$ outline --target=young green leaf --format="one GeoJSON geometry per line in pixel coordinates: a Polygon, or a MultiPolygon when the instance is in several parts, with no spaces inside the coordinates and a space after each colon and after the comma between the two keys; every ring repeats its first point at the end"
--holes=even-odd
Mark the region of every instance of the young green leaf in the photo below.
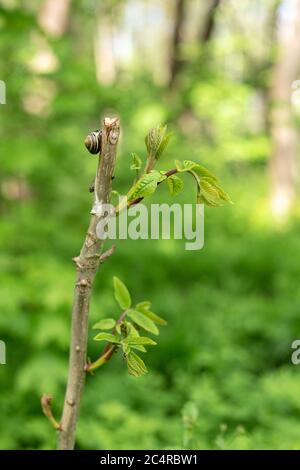
{"type": "Polygon", "coordinates": [[[141,176],[141,177],[130,190],[127,196],[128,200],[130,201],[140,197],[145,197],[150,195],[154,193],[157,187],[157,184],[167,178],[166,176],[160,172],[155,170],[151,171],[141,176]]]}
{"type": "Polygon", "coordinates": [[[216,183],[218,182],[218,180],[216,176],[211,173],[208,169],[203,166],[199,164],[195,164],[193,171],[201,178],[205,178],[205,177],[209,178],[216,183]]]}
{"type": "MultiPolygon", "coordinates": [[[[140,337],[139,333],[132,323],[128,321],[124,320],[121,324],[117,325],[117,329],[120,334],[121,334],[121,326],[124,333],[125,330],[126,334],[126,337],[140,337]]],[[[142,352],[146,352],[146,349],[141,345],[134,345],[130,344],[130,348],[131,347],[142,352]]],[[[122,345],[123,344],[128,344],[123,341],[122,345]]],[[[125,349],[123,347],[123,351],[126,353],[125,349]]]]}
{"type": "Polygon", "coordinates": [[[128,344],[123,342],[122,345],[123,354],[126,356],[130,353],[131,349],[131,348],[128,344]]]}
{"type": "Polygon", "coordinates": [[[151,311],[147,308],[145,308],[139,304],[137,304],[135,308],[145,316],[151,320],[155,323],[159,325],[163,326],[167,325],[167,321],[157,315],[153,312],[151,311]]]}
{"type": "Polygon", "coordinates": [[[176,167],[178,172],[189,172],[196,180],[198,189],[197,192],[197,203],[201,203],[206,204],[213,207],[217,207],[221,205],[223,201],[232,203],[232,202],[229,196],[220,186],[217,178],[207,169],[201,165],[190,160],[186,160],[182,162],[175,160],[176,167]]]}
{"type": "Polygon", "coordinates": [[[142,166],[142,161],[140,157],[135,153],[132,153],[132,158],[133,162],[131,166],[130,167],[131,170],[140,170],[142,166]]]}
{"type": "Polygon", "coordinates": [[[151,306],[151,302],[149,301],[143,301],[136,304],[136,309],[139,310],[139,308],[145,309],[149,309],[151,306]]]}
{"type": "Polygon", "coordinates": [[[218,190],[211,184],[206,181],[202,178],[200,184],[200,196],[202,196],[208,205],[210,205],[214,207],[221,205],[221,201],[220,199],[218,190]]]}
{"type": "Polygon", "coordinates": [[[203,177],[201,180],[202,184],[204,183],[202,182],[206,182],[213,186],[217,191],[220,199],[221,199],[226,202],[232,203],[231,199],[227,193],[221,188],[219,184],[210,178],[208,177],[203,177]]]}
{"type": "Polygon", "coordinates": [[[142,345],[136,345],[130,344],[130,348],[137,350],[141,352],[145,352],[143,353],[147,352],[145,347],[142,345]]]}
{"type": "Polygon", "coordinates": [[[120,339],[115,335],[109,333],[101,332],[102,333],[98,333],[94,338],[94,340],[99,341],[107,341],[113,343],[120,344],[120,339]]]}
{"type": "Polygon", "coordinates": [[[123,282],[117,277],[116,276],[113,278],[114,288],[114,292],[115,298],[119,305],[122,310],[127,310],[131,305],[131,297],[127,288],[123,282]]]}
{"type": "Polygon", "coordinates": [[[189,160],[185,160],[182,162],[178,160],[175,160],[175,165],[178,172],[187,172],[193,169],[196,164],[195,162],[189,160]]]}
{"type": "Polygon", "coordinates": [[[212,179],[207,177],[200,178],[198,197],[199,202],[202,202],[213,207],[217,207],[222,205],[224,201],[232,203],[232,202],[228,194],[212,179]]]}
{"type": "Polygon", "coordinates": [[[153,321],[140,312],[139,311],[130,309],[131,310],[128,310],[127,314],[134,322],[135,323],[142,328],[147,331],[153,334],[158,335],[159,331],[157,327],[153,321]]]}
{"type": "Polygon", "coordinates": [[[139,333],[135,327],[130,321],[124,320],[117,326],[119,327],[118,330],[123,336],[124,337],[135,336],[139,336],[139,333]]]}
{"type": "Polygon", "coordinates": [[[157,343],[150,338],[146,337],[136,336],[132,336],[130,335],[123,340],[123,342],[130,345],[130,346],[137,345],[156,345],[157,343]]]}
{"type": "Polygon", "coordinates": [[[101,320],[93,325],[92,329],[107,330],[108,330],[112,329],[115,325],[116,321],[112,318],[108,318],[101,320]]]}
{"type": "Polygon", "coordinates": [[[181,192],[183,190],[184,186],[182,179],[175,175],[173,175],[167,178],[167,182],[170,192],[171,195],[175,196],[181,192]]]}
{"type": "Polygon", "coordinates": [[[163,153],[168,145],[171,138],[172,137],[172,133],[166,133],[167,127],[166,125],[165,127],[165,133],[163,137],[160,145],[156,152],[156,156],[155,154],[156,159],[160,158],[160,157],[163,153]]]}
{"type": "Polygon", "coordinates": [[[160,157],[167,146],[169,142],[171,137],[171,133],[167,133],[167,126],[157,126],[149,131],[149,132],[145,138],[145,142],[148,154],[152,155],[157,159],[160,157]]]}
{"type": "Polygon", "coordinates": [[[197,163],[190,160],[185,160],[182,162],[175,160],[175,164],[178,172],[190,172],[192,169],[200,178],[203,177],[208,177],[212,179],[216,182],[218,181],[217,179],[208,169],[201,165],[197,163]]]}
{"type": "Polygon", "coordinates": [[[127,365],[129,374],[135,377],[138,377],[143,375],[147,373],[148,372],[146,367],[143,361],[138,355],[131,351],[128,355],[127,358],[127,365]]]}

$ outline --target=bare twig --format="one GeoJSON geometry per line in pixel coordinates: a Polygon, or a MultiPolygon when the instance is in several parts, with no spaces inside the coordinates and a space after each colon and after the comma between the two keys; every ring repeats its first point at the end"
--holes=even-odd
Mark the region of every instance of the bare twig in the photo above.
{"type": "Polygon", "coordinates": [[[70,353],[68,379],[58,441],[58,449],[70,450],[74,448],[76,427],[79,414],[80,405],[85,378],[85,371],[88,330],[88,318],[90,299],[94,279],[101,261],[101,249],[103,242],[96,237],[96,227],[101,217],[99,210],[102,204],[110,203],[111,183],[115,165],[117,143],[119,136],[119,119],[104,118],[102,130],[102,146],[95,181],[94,202],[87,234],[79,256],[74,259],[77,269],[77,278],[75,287],[72,314],[70,353]]]}
{"type": "Polygon", "coordinates": [[[101,254],[100,259],[100,264],[102,264],[111,256],[112,256],[115,251],[116,248],[114,244],[113,246],[101,254]]]}
{"type": "Polygon", "coordinates": [[[41,398],[41,406],[43,411],[45,415],[49,420],[51,424],[55,430],[59,430],[60,429],[60,425],[56,420],[53,415],[51,407],[51,404],[53,399],[52,395],[44,394],[43,394],[41,398]]]}

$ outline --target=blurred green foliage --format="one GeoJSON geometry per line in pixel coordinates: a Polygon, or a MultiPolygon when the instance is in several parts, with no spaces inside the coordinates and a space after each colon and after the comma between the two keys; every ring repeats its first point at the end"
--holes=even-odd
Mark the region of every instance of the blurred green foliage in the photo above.
{"type": "MultiPolygon", "coordinates": [[[[145,155],[144,137],[147,130],[160,122],[169,122],[175,135],[160,167],[167,168],[175,158],[200,161],[221,176],[235,204],[221,209],[205,209],[205,247],[199,252],[186,252],[182,241],[118,241],[115,255],[101,267],[94,290],[90,318],[91,325],[102,318],[115,317],[112,283],[113,274],[125,280],[136,302],[149,297],[156,312],[168,320],[168,326],[162,330],[159,346],[148,352],[149,374],[138,379],[128,376],[120,355],[87,380],[78,429],[77,447],[81,449],[223,448],[228,449],[299,448],[300,391],[300,370],[290,363],[291,344],[300,332],[299,305],[300,301],[299,276],[300,224],[296,218],[281,230],[273,225],[266,208],[268,185],[265,171],[270,141],[263,131],[249,132],[245,110],[255,91],[252,84],[223,75],[212,47],[211,62],[200,70],[190,67],[183,92],[172,96],[163,87],[155,86],[144,72],[121,75],[117,83],[109,87],[100,86],[95,77],[90,29],[93,19],[84,2],[76,1],[72,13],[72,28],[69,34],[51,44],[61,63],[60,69],[46,77],[33,75],[26,67],[32,31],[40,30],[34,16],[22,8],[10,10],[0,6],[1,56],[0,79],[7,81],[7,104],[0,108],[1,158],[0,229],[0,337],[7,344],[7,364],[0,367],[0,388],[1,449],[46,449],[55,447],[56,436],[40,410],[41,393],[54,394],[54,415],[60,416],[67,373],[70,314],[75,273],[71,258],[78,254],[88,222],[91,199],[88,188],[95,171],[95,160],[88,155],[83,145],[85,134],[98,126],[100,116],[108,110],[115,110],[121,117],[123,133],[119,149],[115,188],[122,193],[132,181],[131,152],[145,155]],[[36,116],[25,111],[23,101],[28,89],[47,86],[50,80],[57,90],[46,116],[36,116]],[[194,132],[186,134],[179,118],[185,108],[192,109],[200,124],[194,132]],[[27,187],[22,196],[14,193],[21,183],[27,187]]],[[[153,197],[154,202],[171,200],[166,188],[160,188],[153,197]]],[[[99,353],[99,344],[92,341],[92,330],[88,352],[93,360],[99,353]]],[[[177,199],[183,203],[196,196],[192,188],[177,199]]]]}

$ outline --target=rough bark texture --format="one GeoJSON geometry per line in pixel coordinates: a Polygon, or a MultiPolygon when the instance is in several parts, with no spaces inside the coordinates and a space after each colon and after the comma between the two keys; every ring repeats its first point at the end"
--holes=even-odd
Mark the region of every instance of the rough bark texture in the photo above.
{"type": "Polygon", "coordinates": [[[69,369],[67,386],[62,417],[60,424],[58,443],[58,449],[69,450],[74,449],[76,426],[79,414],[80,405],[85,378],[85,369],[87,350],[88,326],[88,318],[91,292],[95,276],[99,267],[102,242],[96,235],[96,228],[100,218],[97,212],[97,203],[102,204],[110,202],[111,182],[114,171],[117,145],[119,134],[119,119],[113,119],[105,118],[102,130],[102,148],[95,181],[94,204],[87,234],[79,256],[74,259],[77,267],[77,278],[75,287],[72,314],[69,369]]]}
{"type": "Polygon", "coordinates": [[[278,216],[285,216],[288,212],[292,205],[295,195],[297,176],[296,160],[298,143],[298,138],[294,123],[292,104],[292,97],[293,91],[292,84],[298,77],[300,66],[300,0],[295,0],[288,15],[281,13],[282,17],[279,23],[279,36],[278,40],[279,50],[279,57],[276,65],[274,69],[273,82],[273,86],[271,91],[272,105],[270,117],[272,144],[272,152],[270,166],[271,170],[272,188],[272,209],[274,214],[278,216]]]}

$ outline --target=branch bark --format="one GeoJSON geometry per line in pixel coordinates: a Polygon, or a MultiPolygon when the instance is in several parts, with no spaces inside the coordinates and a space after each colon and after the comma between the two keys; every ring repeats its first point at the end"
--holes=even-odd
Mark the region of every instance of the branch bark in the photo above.
{"type": "Polygon", "coordinates": [[[76,428],[86,373],[85,369],[87,350],[89,306],[93,283],[101,261],[101,250],[103,241],[98,239],[96,233],[96,228],[100,218],[98,210],[100,204],[110,203],[111,183],[115,167],[116,153],[119,134],[119,119],[104,118],[102,132],[102,146],[95,181],[94,204],[91,214],[89,228],[79,256],[74,259],[77,269],[77,278],[75,287],[72,314],[70,353],[68,379],[63,411],[60,425],[58,441],[58,450],[69,450],[74,449],[76,428]]]}

